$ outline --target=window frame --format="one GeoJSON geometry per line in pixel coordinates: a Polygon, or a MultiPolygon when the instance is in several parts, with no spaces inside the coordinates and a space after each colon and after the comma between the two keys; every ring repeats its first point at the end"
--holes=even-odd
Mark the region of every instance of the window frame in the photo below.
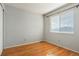
{"type": "MultiPolygon", "coordinates": [[[[75,29],[74,25],[75,13],[74,8],[70,9],[68,9],[70,10],[68,11],[73,10],[73,32],[61,31],[60,32],[61,22],[61,16],[62,14],[67,12],[68,10],[65,11],[57,14],[51,15],[52,16],[59,15],[59,31],[55,31],[51,30],[51,21],[50,24],[50,32],[57,33],[64,33],[73,34],[74,32],[74,27],[75,29]]],[[[49,15],[49,17],[50,22],[51,20],[49,15]]]]}

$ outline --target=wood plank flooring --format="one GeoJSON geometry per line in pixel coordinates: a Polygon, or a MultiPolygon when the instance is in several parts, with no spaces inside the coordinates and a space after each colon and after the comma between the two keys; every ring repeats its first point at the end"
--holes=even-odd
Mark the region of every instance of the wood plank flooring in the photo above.
{"type": "Polygon", "coordinates": [[[3,51],[2,56],[79,56],[79,54],[75,52],[65,49],[61,47],[57,46],[53,44],[47,43],[49,42],[42,41],[41,42],[35,43],[28,45],[24,45],[11,48],[5,49],[3,51]]]}

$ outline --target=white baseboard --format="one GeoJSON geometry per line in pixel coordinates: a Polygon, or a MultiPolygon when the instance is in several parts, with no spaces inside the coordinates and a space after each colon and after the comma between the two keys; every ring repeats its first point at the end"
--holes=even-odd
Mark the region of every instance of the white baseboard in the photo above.
{"type": "Polygon", "coordinates": [[[0,57],[2,53],[2,50],[0,50],[0,57]]]}
{"type": "Polygon", "coordinates": [[[3,48],[5,49],[14,47],[23,45],[27,45],[39,42],[43,41],[41,40],[39,41],[35,41],[26,43],[15,45],[9,47],[3,48]]]}
{"type": "Polygon", "coordinates": [[[64,46],[53,42],[53,43],[46,40],[45,41],[49,43],[54,44],[57,46],[61,47],[74,52],[79,53],[79,51],[78,51],[65,47],[64,46]]]}

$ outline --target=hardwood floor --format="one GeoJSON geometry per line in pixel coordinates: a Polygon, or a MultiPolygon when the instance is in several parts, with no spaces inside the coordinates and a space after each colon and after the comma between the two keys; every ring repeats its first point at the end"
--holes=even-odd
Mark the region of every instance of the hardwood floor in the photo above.
{"type": "Polygon", "coordinates": [[[42,41],[40,42],[28,45],[19,46],[11,48],[5,49],[3,51],[2,56],[79,56],[79,54],[77,53],[63,48],[55,45],[53,44],[51,44],[47,42],[42,41]]]}

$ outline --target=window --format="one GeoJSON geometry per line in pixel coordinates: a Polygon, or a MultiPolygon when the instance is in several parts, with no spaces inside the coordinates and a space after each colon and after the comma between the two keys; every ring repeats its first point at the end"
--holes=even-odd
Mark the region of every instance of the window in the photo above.
{"type": "Polygon", "coordinates": [[[75,31],[73,30],[74,28],[73,22],[74,18],[74,9],[72,9],[65,11],[60,13],[60,14],[53,15],[49,17],[50,21],[50,32],[60,32],[63,33],[61,32],[66,33],[73,33],[75,31]]]}
{"type": "Polygon", "coordinates": [[[59,15],[54,15],[56,16],[51,16],[50,19],[51,26],[50,24],[51,31],[58,32],[59,32],[59,15]]]}

